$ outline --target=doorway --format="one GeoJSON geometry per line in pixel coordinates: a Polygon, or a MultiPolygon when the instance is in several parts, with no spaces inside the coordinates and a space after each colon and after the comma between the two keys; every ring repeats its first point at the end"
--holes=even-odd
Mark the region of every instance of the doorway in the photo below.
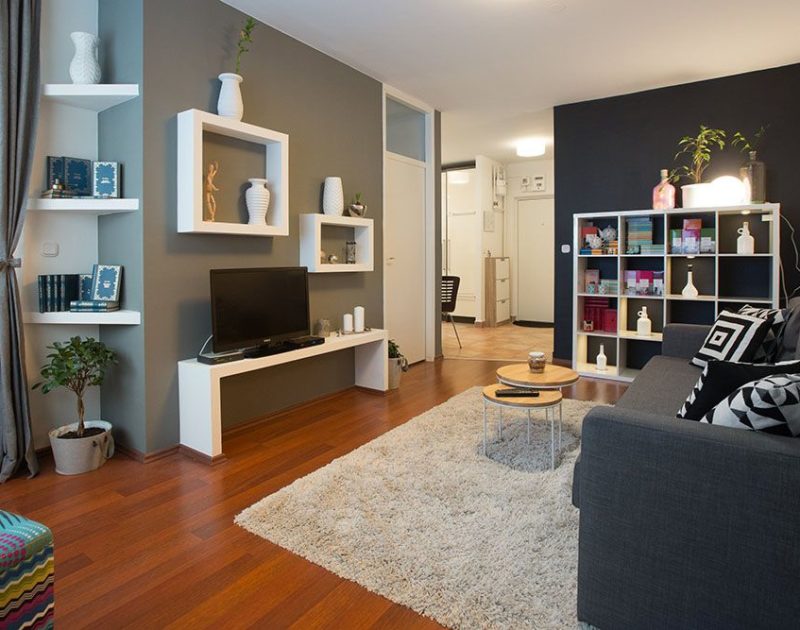
{"type": "Polygon", "coordinates": [[[517,204],[516,228],[517,246],[517,262],[516,295],[518,296],[516,321],[520,324],[528,324],[540,327],[552,327],[554,318],[554,199],[518,199],[517,204]]]}

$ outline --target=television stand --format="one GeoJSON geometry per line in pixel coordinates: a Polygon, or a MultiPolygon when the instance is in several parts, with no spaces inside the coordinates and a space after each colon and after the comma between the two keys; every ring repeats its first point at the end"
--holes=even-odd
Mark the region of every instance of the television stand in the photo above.
{"type": "Polygon", "coordinates": [[[201,363],[194,358],[178,362],[179,381],[180,450],[207,463],[216,463],[224,459],[222,448],[221,389],[221,380],[226,377],[248,372],[261,370],[267,378],[267,368],[351,348],[355,350],[354,385],[382,392],[388,390],[388,331],[380,329],[373,329],[366,332],[325,338],[323,343],[250,359],[212,365],[201,363]]]}

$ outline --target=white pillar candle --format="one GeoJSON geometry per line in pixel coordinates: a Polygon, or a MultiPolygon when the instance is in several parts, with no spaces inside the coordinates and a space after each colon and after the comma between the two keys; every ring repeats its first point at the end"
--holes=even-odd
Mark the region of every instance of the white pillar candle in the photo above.
{"type": "Polygon", "coordinates": [[[343,317],[343,331],[346,333],[353,333],[353,315],[349,313],[345,313],[343,317]]]}
{"type": "Polygon", "coordinates": [[[364,307],[360,306],[356,306],[354,309],[355,332],[359,333],[364,332],[365,328],[365,311],[364,307]]]}

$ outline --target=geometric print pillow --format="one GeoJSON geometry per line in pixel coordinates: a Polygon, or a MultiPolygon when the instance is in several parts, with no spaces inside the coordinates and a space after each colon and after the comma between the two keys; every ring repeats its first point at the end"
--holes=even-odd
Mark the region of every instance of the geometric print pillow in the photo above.
{"type": "Polygon", "coordinates": [[[753,359],[753,363],[771,363],[775,361],[778,355],[780,343],[787,320],[787,316],[788,309],[776,309],[762,308],[746,305],[739,309],[738,313],[766,319],[771,319],[772,323],[763,341],[761,346],[756,352],[753,359]]]}
{"type": "Polygon", "coordinates": [[[735,428],[766,432],[790,437],[800,435],[800,374],[778,374],[745,384],[721,402],[703,418],[701,422],[735,428]]]}
{"type": "Polygon", "coordinates": [[[681,408],[676,415],[679,418],[698,421],[724,399],[744,384],[778,374],[800,374],[800,361],[786,361],[774,364],[745,363],[722,361],[710,361],[703,370],[697,382],[681,408]]]}
{"type": "Polygon", "coordinates": [[[703,344],[690,363],[699,367],[705,367],[708,361],[740,361],[747,362],[752,361],[755,354],[760,347],[772,323],[772,319],[765,319],[744,314],[739,314],[724,310],[718,316],[703,344]]]}

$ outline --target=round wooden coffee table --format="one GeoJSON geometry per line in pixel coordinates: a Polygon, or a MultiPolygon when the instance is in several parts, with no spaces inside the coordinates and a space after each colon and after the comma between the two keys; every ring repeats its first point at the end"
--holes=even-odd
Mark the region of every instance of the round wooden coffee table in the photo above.
{"type": "Polygon", "coordinates": [[[501,411],[505,408],[526,410],[527,418],[527,440],[530,445],[530,433],[531,411],[537,409],[544,409],[546,420],[550,422],[551,434],[551,469],[555,469],[556,451],[555,424],[556,414],[558,418],[558,452],[561,448],[562,424],[561,403],[563,398],[561,392],[553,389],[547,389],[535,392],[536,396],[514,397],[498,397],[496,391],[509,388],[501,383],[484,386],[483,393],[484,410],[483,417],[484,423],[483,452],[486,456],[487,448],[487,410],[489,405],[497,407],[500,411],[500,418],[498,424],[498,436],[502,438],[503,419],[501,411]]]}
{"type": "Polygon", "coordinates": [[[516,387],[547,390],[555,389],[559,390],[578,381],[580,376],[572,369],[547,363],[542,373],[531,373],[527,363],[517,363],[503,366],[496,371],[497,378],[500,383],[516,387]]]}

